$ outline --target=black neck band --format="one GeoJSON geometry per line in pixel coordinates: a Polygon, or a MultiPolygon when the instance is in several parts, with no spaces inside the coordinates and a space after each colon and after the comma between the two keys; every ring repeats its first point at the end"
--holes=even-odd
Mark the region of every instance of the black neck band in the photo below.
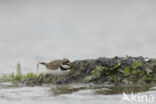
{"type": "Polygon", "coordinates": [[[60,64],[60,69],[63,71],[68,70],[70,68],[65,68],[61,65],[60,64]]]}

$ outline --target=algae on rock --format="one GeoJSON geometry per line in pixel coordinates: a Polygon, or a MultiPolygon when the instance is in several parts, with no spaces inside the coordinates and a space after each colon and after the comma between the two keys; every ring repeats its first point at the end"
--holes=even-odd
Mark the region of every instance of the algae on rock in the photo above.
{"type": "MultiPolygon", "coordinates": [[[[111,85],[116,85],[118,86],[126,84],[133,85],[140,84],[144,85],[143,84],[155,83],[156,81],[156,59],[150,59],[142,57],[119,57],[109,58],[102,57],[95,59],[77,60],[72,62],[71,65],[70,73],[67,75],[59,77],[51,75],[52,74],[40,74],[38,75],[33,73],[29,73],[25,75],[17,74],[12,73],[10,76],[13,79],[17,79],[22,83],[32,86],[37,85],[48,84],[46,83],[53,84],[58,84],[79,83],[86,83],[101,84],[106,85],[104,84],[111,85]],[[21,77],[16,77],[19,76],[21,77]]],[[[18,67],[21,65],[17,65],[18,67]]]]}

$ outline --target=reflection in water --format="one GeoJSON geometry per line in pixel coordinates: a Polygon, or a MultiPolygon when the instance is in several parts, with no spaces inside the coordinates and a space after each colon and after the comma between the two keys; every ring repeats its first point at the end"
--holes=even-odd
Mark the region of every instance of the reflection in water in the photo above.
{"type": "Polygon", "coordinates": [[[112,87],[105,87],[109,89],[110,90],[106,90],[104,89],[103,91],[103,88],[96,90],[96,94],[106,94],[104,95],[108,94],[112,95],[113,94],[122,94],[123,92],[126,93],[133,93],[131,92],[136,93],[142,92],[149,91],[150,88],[154,87],[154,85],[130,85],[132,86],[127,85],[127,87],[125,84],[124,86],[112,87]]]}
{"type": "Polygon", "coordinates": [[[146,87],[140,86],[123,86],[119,88],[110,86],[104,87],[100,87],[101,85],[98,87],[97,85],[94,87],[90,85],[86,84],[74,84],[60,85],[58,86],[54,85],[50,86],[48,85],[32,87],[15,87],[12,83],[6,82],[2,82],[4,83],[0,83],[1,88],[0,89],[0,102],[7,104],[12,104],[12,101],[16,104],[17,101],[23,104],[31,103],[30,104],[36,103],[41,104],[44,102],[49,103],[47,104],[54,103],[62,104],[67,103],[71,104],[75,103],[78,104],[84,100],[85,100],[84,103],[94,104],[97,103],[101,104],[109,102],[114,103],[112,102],[116,102],[116,104],[122,104],[121,100],[122,94],[122,92],[129,93],[133,92],[134,90],[134,93],[138,92],[142,92],[143,94],[152,94],[156,92],[156,91],[155,87],[148,89],[152,86],[144,86],[146,87]]]}
{"type": "Polygon", "coordinates": [[[131,92],[135,93],[148,91],[153,89],[150,88],[154,88],[156,85],[150,84],[152,85],[148,84],[150,85],[130,85],[114,86],[109,86],[101,85],[103,86],[99,85],[93,86],[94,85],[90,86],[89,84],[67,84],[69,85],[65,85],[59,86],[61,85],[55,86],[53,86],[50,91],[55,95],[68,94],[82,90],[82,91],[88,89],[93,90],[94,94],[110,95],[117,94],[122,94],[123,92],[126,93],[133,93],[131,92]]]}
{"type": "Polygon", "coordinates": [[[51,91],[52,91],[54,95],[67,94],[68,94],[75,92],[79,92],[77,91],[88,89],[84,87],[78,88],[71,88],[73,89],[65,87],[61,87],[59,88],[52,88],[51,91]]]}

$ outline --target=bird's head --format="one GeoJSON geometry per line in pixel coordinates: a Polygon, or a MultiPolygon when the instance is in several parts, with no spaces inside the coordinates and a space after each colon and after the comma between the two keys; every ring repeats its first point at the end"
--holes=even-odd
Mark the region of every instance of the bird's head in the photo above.
{"type": "Polygon", "coordinates": [[[65,65],[70,65],[71,63],[69,59],[65,58],[63,59],[62,60],[62,64],[65,65]]]}
{"type": "Polygon", "coordinates": [[[60,66],[60,68],[62,71],[67,70],[71,68],[71,64],[69,60],[70,59],[65,58],[63,59],[62,60],[60,66]]]}

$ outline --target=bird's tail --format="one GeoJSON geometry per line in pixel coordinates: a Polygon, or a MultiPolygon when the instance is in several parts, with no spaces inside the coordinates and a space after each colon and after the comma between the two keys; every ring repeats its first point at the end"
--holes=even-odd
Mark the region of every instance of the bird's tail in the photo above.
{"type": "Polygon", "coordinates": [[[48,64],[44,62],[42,62],[38,63],[46,66],[48,64]]]}

